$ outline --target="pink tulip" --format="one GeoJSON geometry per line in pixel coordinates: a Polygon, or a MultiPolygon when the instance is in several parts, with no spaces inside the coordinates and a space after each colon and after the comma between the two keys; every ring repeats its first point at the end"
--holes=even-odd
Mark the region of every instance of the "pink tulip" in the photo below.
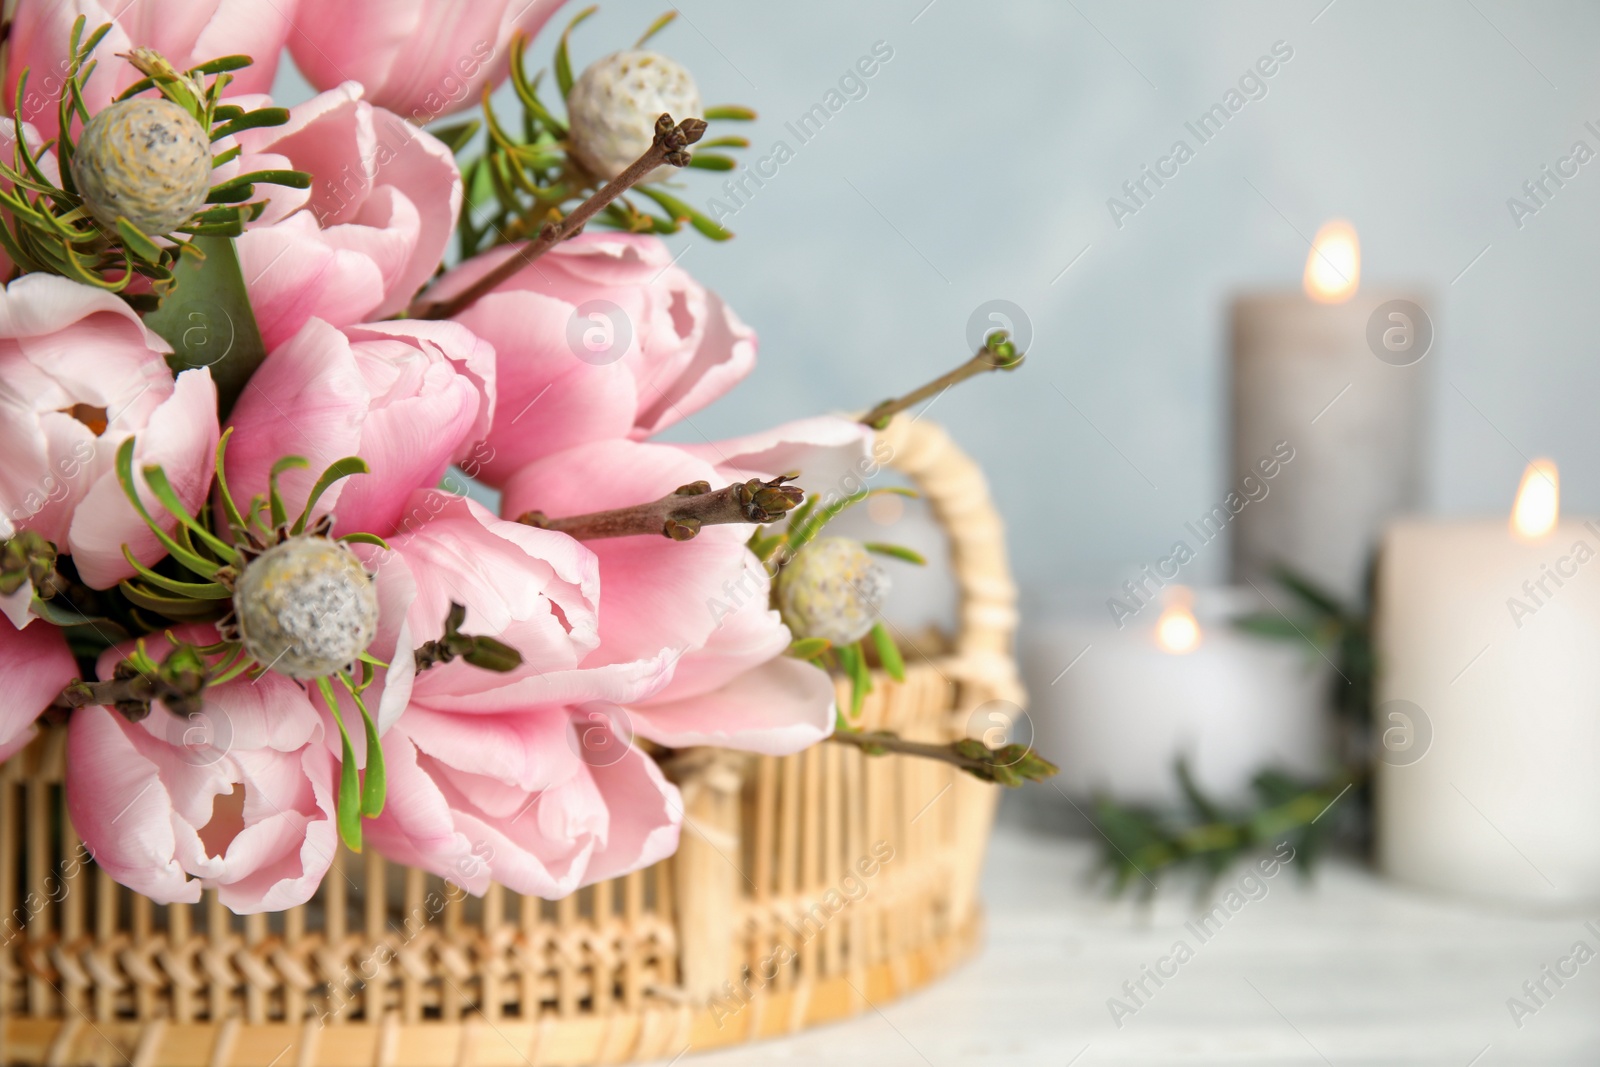
{"type": "Polygon", "coordinates": [[[407,709],[383,741],[391,798],[366,839],[392,859],[428,869],[480,894],[492,879],[521,892],[560,897],[582,885],[654,862],[674,850],[681,808],[676,792],[648,757],[630,747],[628,737],[610,737],[602,758],[594,758],[591,716],[659,690],[671,676],[672,657],[663,650],[639,660],[593,667],[581,665],[597,641],[599,583],[594,556],[585,546],[561,534],[503,521],[470,500],[437,491],[419,491],[408,502],[403,532],[390,539],[391,549],[416,575],[418,593],[409,618],[418,641],[437,637],[450,602],[467,606],[465,632],[494,636],[522,653],[523,666],[508,674],[495,674],[458,660],[417,675],[407,709]]]}
{"type": "MultiPolygon", "coordinates": [[[[138,317],[119,297],[51,274],[29,274],[9,284],[0,296],[0,475],[0,536],[10,537],[19,529],[33,529],[71,556],[83,581],[102,589],[136,573],[123,555],[124,544],[143,565],[154,564],[166,552],[126,498],[115,474],[115,452],[130,435],[135,436],[134,469],[162,465],[180,500],[192,511],[205,500],[217,435],[215,390],[207,369],[186,371],[174,379],[163,360],[168,346],[143,326],[138,317]]],[[[144,506],[170,531],[176,524],[136,473],[144,506]]]]}
{"type": "MultiPolygon", "coordinates": [[[[318,886],[337,848],[334,797],[335,761],[324,740],[324,719],[294,680],[269,672],[254,681],[245,676],[207,691],[204,709],[192,718],[179,717],[157,703],[143,721],[132,723],[110,707],[83,707],[71,713],[67,745],[67,803],[72,822],[98,865],[119,882],[161,903],[199,901],[202,888],[215,888],[222,903],[237,913],[279,910],[306,902],[318,886]]],[[[123,652],[113,648],[102,657],[101,674],[106,677],[123,652]]],[[[167,647],[163,638],[146,638],[146,647],[158,660],[167,647]]],[[[209,639],[202,633],[188,633],[197,642],[209,639]]]]}
{"type": "MultiPolygon", "coordinates": [[[[798,751],[831,733],[834,713],[832,683],[822,670],[784,655],[791,635],[769,603],[769,576],[745,545],[752,528],[744,525],[709,526],[685,543],[650,534],[589,542],[600,563],[603,603],[601,645],[586,663],[633,662],[666,647],[676,660],[674,678],[660,690],[626,705],[630,725],[639,735],[668,746],[711,744],[776,754],[798,751]]],[[[502,509],[507,516],[538,509],[555,518],[654,500],[685,484],[703,479],[721,487],[735,478],[675,445],[611,441],[577,447],[528,464],[506,484],[502,509]]],[[[747,439],[733,454],[758,461],[769,453],[797,463],[804,472],[807,455],[823,455],[838,463],[847,453],[864,456],[870,435],[842,420],[817,420],[747,439]]],[[[773,473],[740,471],[739,478],[773,473]]]]}
{"type": "MultiPolygon", "coordinates": [[[[492,880],[522,893],[557,899],[589,884],[648,866],[676,852],[682,815],[682,799],[651,758],[631,747],[619,747],[616,761],[573,762],[529,780],[534,784],[513,784],[430,755],[428,743],[410,735],[410,715],[383,739],[392,797],[383,815],[368,828],[368,841],[394,861],[429,870],[480,896],[492,880]]],[[[465,746],[510,745],[546,753],[568,753],[579,745],[571,716],[523,708],[503,723],[490,720],[461,722],[453,726],[465,746]]]]}
{"type": "MultiPolygon", "coordinates": [[[[564,535],[500,519],[470,499],[440,490],[419,489],[405,500],[396,532],[388,538],[391,551],[373,557],[379,573],[395,556],[405,561],[416,580],[416,594],[410,610],[411,634],[419,644],[441,636],[443,623],[452,602],[468,608],[462,632],[496,637],[524,654],[524,665],[512,677],[574,670],[598,642],[599,573],[594,554],[584,545],[564,535]]],[[[434,667],[417,679],[417,695],[464,697],[503,685],[509,678],[458,661],[434,667]]]]}
{"type": "Polygon", "coordinates": [[[120,56],[135,47],[154,48],[181,70],[225,55],[251,55],[254,65],[235,72],[228,94],[267,92],[274,79],[279,57],[294,20],[299,0],[272,0],[263,3],[229,0],[20,0],[13,16],[6,67],[5,88],[8,115],[22,70],[29,69],[28,87],[23,100],[22,117],[50,139],[57,135],[58,100],[64,87],[71,30],[76,17],[86,16],[86,34],[109,22],[113,27],[94,53],[98,64],[83,94],[90,115],[108,105],[114,97],[143,76],[120,56]]]}
{"type": "MultiPolygon", "coordinates": [[[[493,454],[478,476],[497,486],[530,461],[579,444],[622,437],[645,438],[695,412],[728,391],[754,367],[756,336],[721,301],[673,264],[668,248],[654,236],[594,233],[565,241],[455,318],[497,348],[499,399],[488,443],[493,454]]],[[[428,292],[428,300],[442,300],[461,292],[517,251],[508,246],[479,256],[448,274],[428,292]]]]}
{"type": "MultiPolygon", "coordinates": [[[[197,901],[202,887],[217,889],[222,902],[236,912],[275,911],[305,902],[321,881],[336,846],[334,784],[341,747],[337,724],[322,699],[288,677],[268,671],[256,678],[247,675],[207,690],[202,712],[182,719],[158,704],[137,724],[110,708],[84,707],[71,712],[68,735],[67,798],[71,819],[98,863],[121,883],[161,902],[197,901]]],[[[415,674],[410,614],[417,589],[407,562],[393,557],[376,570],[380,625],[368,652],[385,664],[363,695],[380,733],[391,728],[409,703],[415,674]]],[[[365,740],[358,711],[347,697],[339,708],[352,739],[358,764],[366,765],[365,740]]],[[[213,628],[195,626],[178,630],[177,637],[201,646],[219,640],[213,628]]],[[[107,679],[128,650],[118,647],[101,656],[99,675],[107,679]]],[[[171,646],[163,636],[145,637],[147,654],[159,661],[171,646]]],[[[377,546],[357,546],[373,566],[377,546]]],[[[59,633],[41,626],[34,630],[60,639],[59,633]]],[[[59,690],[59,668],[47,680],[59,690]]],[[[0,669],[7,650],[0,644],[0,669]]]]}
{"type": "MultiPolygon", "coordinates": [[[[253,310],[268,350],[278,347],[314,316],[341,327],[386,318],[403,309],[439,267],[452,233],[462,199],[461,178],[450,150],[437,139],[363,99],[363,87],[351,81],[295,107],[286,126],[247,130],[236,136],[242,157],[216,169],[216,181],[259,169],[299,169],[314,176],[309,191],[262,185],[256,190],[272,202],[237,242],[253,310]]],[[[216,143],[218,153],[234,144],[232,137],[216,143]]]]}
{"type": "Polygon", "coordinates": [[[230,488],[241,501],[266,490],[271,464],[290,453],[308,459],[309,469],[284,473],[279,482],[286,500],[302,501],[325,466],[343,457],[358,454],[372,471],[345,479],[324,494],[317,512],[336,514],[339,532],[363,531],[386,535],[394,531],[411,490],[436,484],[452,461],[465,458],[485,436],[494,399],[495,352],[464,327],[450,322],[400,321],[337,329],[315,318],[263,362],[232,412],[227,464],[230,488]]]}
{"type": "Polygon", "coordinates": [[[5,700],[0,703],[0,761],[8,759],[28,743],[36,733],[34,722],[65,686],[77,677],[77,667],[60,630],[44,625],[18,630],[8,622],[0,621],[0,677],[5,678],[5,700]]]}
{"type": "Polygon", "coordinates": [[[312,84],[325,90],[353,78],[367,87],[370,100],[420,125],[477,103],[485,85],[498,85],[508,76],[509,43],[515,31],[534,37],[563,0],[325,0],[303,4],[297,22],[300,32],[288,42],[297,66],[312,84]]]}

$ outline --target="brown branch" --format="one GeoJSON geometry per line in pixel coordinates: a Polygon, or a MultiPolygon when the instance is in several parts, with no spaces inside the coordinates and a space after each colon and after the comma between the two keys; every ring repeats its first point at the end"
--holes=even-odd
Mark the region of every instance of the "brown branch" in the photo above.
{"type": "Polygon", "coordinates": [[[90,706],[113,707],[131,721],[138,721],[149,714],[151,704],[159,700],[177,715],[191,715],[199,711],[202,705],[200,694],[204,687],[203,677],[195,687],[176,685],[160,677],[134,673],[101,682],[77,681],[65,687],[52,702],[51,708],[72,709],[90,706]]]}
{"type": "Polygon", "coordinates": [[[47,709],[69,710],[89,706],[111,706],[133,723],[148,716],[152,702],[161,701],[173,714],[191,717],[203,708],[203,694],[210,677],[206,662],[194,646],[181,644],[173,647],[153,672],[145,672],[126,659],[117,663],[111,680],[96,682],[75,681],[63,688],[47,709]]]}
{"type": "Polygon", "coordinates": [[[969,738],[946,744],[909,741],[887,731],[863,732],[836,729],[827,740],[853,746],[870,756],[899,754],[945,762],[982,780],[1009,786],[1021,785],[1024,780],[1041,780],[1056,774],[1059,768],[1037,755],[1028,745],[1010,744],[992,749],[979,740],[969,738]]]}
{"type": "Polygon", "coordinates": [[[962,365],[901,397],[883,401],[857,421],[880,431],[885,428],[894,415],[976,375],[995,370],[1011,370],[1021,365],[1025,354],[1016,352],[1015,347],[1002,331],[997,331],[973,357],[962,365]]]}
{"type": "Polygon", "coordinates": [[[687,484],[659,500],[629,507],[552,520],[540,511],[528,511],[516,521],[535,527],[563,532],[581,541],[636,535],[659,535],[680,541],[691,539],[706,525],[774,522],[803,501],[804,493],[799,487],[785,484],[791,477],[781,476],[766,482],[756,478],[713,491],[706,481],[687,484]]]}
{"type": "Polygon", "coordinates": [[[457,296],[441,302],[415,302],[407,317],[421,319],[447,319],[459,313],[512,277],[563,240],[576,235],[593,216],[664,163],[679,167],[687,166],[692,157],[686,148],[701,139],[707,127],[707,122],[692,117],[675,124],[669,114],[663,113],[656,122],[654,142],[641,157],[597,191],[559,222],[545,225],[535,240],[520,247],[517,253],[457,296]]]}
{"type": "Polygon", "coordinates": [[[154,678],[141,675],[101,682],[75,681],[64,688],[53,700],[51,706],[70,709],[88,706],[112,706],[124,703],[135,702],[147,705],[159,697],[161,688],[154,678]]]}

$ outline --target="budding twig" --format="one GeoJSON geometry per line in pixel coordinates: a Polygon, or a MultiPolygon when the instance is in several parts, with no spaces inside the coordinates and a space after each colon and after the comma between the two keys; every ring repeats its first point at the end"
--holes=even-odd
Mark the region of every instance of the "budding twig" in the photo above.
{"type": "Polygon", "coordinates": [[[143,669],[125,658],[115,666],[112,679],[100,682],[76,681],[66,686],[51,703],[50,708],[70,709],[92,706],[113,707],[130,721],[139,721],[148,715],[153,702],[160,701],[175,714],[189,716],[198,713],[203,706],[203,693],[210,678],[205,662],[192,646],[178,645],[171,650],[163,662],[152,669],[143,669]]]}
{"type": "Polygon", "coordinates": [[[786,484],[791,476],[781,476],[768,481],[753,479],[713,491],[707,481],[692,482],[653,502],[554,520],[539,511],[529,511],[516,520],[526,525],[563,532],[579,540],[594,540],[624,536],[656,534],[680,541],[691,539],[706,525],[775,522],[805,499],[801,488],[786,484]]]}
{"type": "Polygon", "coordinates": [[[836,730],[827,738],[833,742],[851,745],[870,755],[900,754],[946,762],[982,780],[1009,786],[1021,785],[1025,780],[1039,781],[1057,774],[1058,767],[1037,755],[1027,744],[1009,744],[992,750],[980,740],[968,738],[947,744],[908,741],[891,732],[879,731],[867,732],[836,730]]]}
{"type": "Polygon", "coordinates": [[[466,607],[452,601],[445,623],[443,635],[438,639],[427,641],[414,651],[414,661],[418,673],[459,658],[476,667],[502,673],[516,669],[523,661],[521,653],[496,639],[481,635],[460,634],[460,626],[465,622],[466,607]]]}
{"type": "Polygon", "coordinates": [[[0,544],[0,595],[13,596],[27,581],[32,583],[34,597],[42,601],[60,599],[75,612],[86,615],[99,614],[104,608],[105,595],[101,591],[93,590],[61,573],[57,568],[58,554],[54,545],[35,531],[27,530],[0,544]]]}
{"type": "Polygon", "coordinates": [[[883,401],[857,421],[878,430],[885,429],[894,415],[938,394],[967,379],[988,371],[1014,369],[1022,364],[1025,353],[1019,353],[1004,331],[995,331],[972,358],[960,366],[901,397],[883,401]]]}
{"type": "Polygon", "coordinates": [[[408,317],[424,319],[445,319],[459,313],[512,277],[563,240],[576,235],[592,217],[664,163],[679,167],[686,167],[692,158],[686,147],[699,141],[707,128],[707,122],[692,117],[675,124],[669,114],[663,113],[656,122],[654,141],[641,157],[597,191],[559,222],[545,225],[535,240],[520,246],[516,254],[461,293],[445,301],[413,304],[408,317]]]}

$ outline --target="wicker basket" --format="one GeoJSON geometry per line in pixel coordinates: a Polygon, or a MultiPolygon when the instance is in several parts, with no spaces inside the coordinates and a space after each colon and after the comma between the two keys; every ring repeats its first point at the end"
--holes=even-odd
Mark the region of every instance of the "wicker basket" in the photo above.
{"type": "MultiPolygon", "coordinates": [[[[0,910],[7,940],[0,956],[0,1064],[258,1065],[578,1065],[662,1058],[774,1035],[849,1015],[928,983],[972,951],[981,926],[976,889],[996,791],[941,764],[826,745],[787,758],[756,757],[710,749],[678,753],[668,770],[682,788],[686,825],[678,855],[653,867],[549,903],[493,887],[481,901],[373,854],[341,854],[312,902],[282,914],[235,917],[215,901],[162,907],[119,886],[88,862],[64,813],[61,792],[63,733],[52,729],[0,770],[0,910]]],[[[1011,654],[1015,591],[1005,564],[1002,531],[980,472],[934,425],[901,419],[886,432],[894,466],[923,491],[947,532],[964,602],[954,651],[909,660],[904,684],[879,675],[864,710],[865,726],[943,742],[964,733],[972,710],[991,700],[1021,701],[1011,654]]]]}

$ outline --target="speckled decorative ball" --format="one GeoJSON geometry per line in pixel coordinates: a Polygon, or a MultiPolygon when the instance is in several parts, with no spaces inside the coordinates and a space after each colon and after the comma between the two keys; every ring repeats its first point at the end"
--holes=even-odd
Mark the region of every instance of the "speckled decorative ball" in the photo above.
{"type": "MultiPolygon", "coordinates": [[[[577,79],[566,102],[574,152],[582,164],[601,180],[613,179],[641,156],[653,144],[655,123],[662,113],[670,114],[676,123],[690,117],[703,118],[700,93],[688,70],[669,58],[650,51],[634,50],[612,53],[590,65],[577,79]]],[[[664,164],[642,180],[659,181],[678,169],[664,164]]]]}
{"type": "Polygon", "coordinates": [[[342,543],[322,537],[302,535],[272,547],[246,565],[236,585],[233,602],[243,644],[252,658],[280,673],[299,678],[321,677],[349,666],[374,639],[378,620],[378,603],[374,583],[359,559],[342,543]]]}
{"type": "Polygon", "coordinates": [[[861,543],[845,538],[824,538],[806,544],[780,572],[778,580],[779,611],[795,638],[824,638],[836,646],[852,643],[869,633],[890,588],[890,578],[861,543]]]}
{"type": "Polygon", "coordinates": [[[85,126],[72,161],[72,176],[92,215],[110,230],[121,215],[147,236],[166,236],[203,207],[211,187],[212,155],[209,135],[189,112],[169,100],[140,98],[112,104],[93,115],[85,126]]]}

